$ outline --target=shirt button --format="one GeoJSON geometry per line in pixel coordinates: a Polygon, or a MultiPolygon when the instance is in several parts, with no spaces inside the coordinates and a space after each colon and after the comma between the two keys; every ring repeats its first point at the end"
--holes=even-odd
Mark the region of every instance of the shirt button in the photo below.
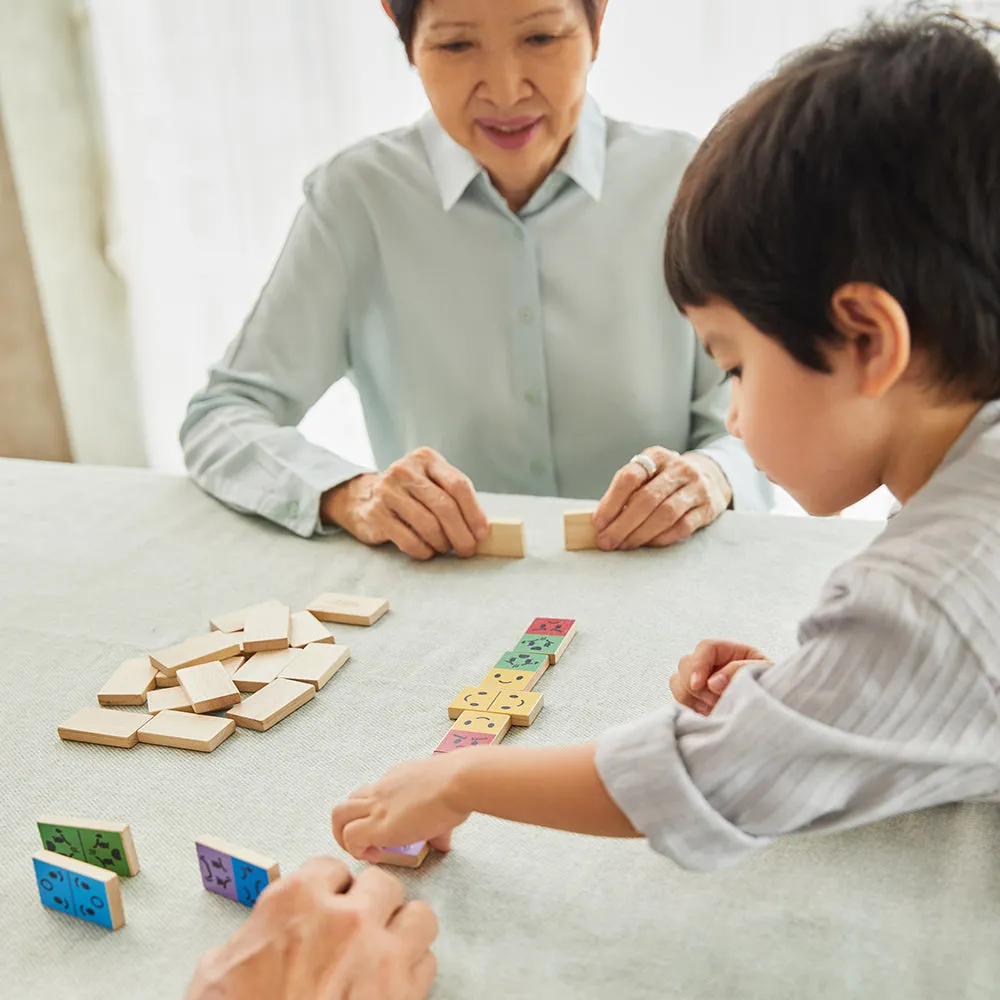
{"type": "Polygon", "coordinates": [[[535,475],[539,476],[546,472],[547,466],[543,460],[539,459],[534,459],[531,464],[531,472],[535,475]]]}
{"type": "Polygon", "coordinates": [[[519,312],[519,317],[522,323],[529,324],[533,322],[535,315],[534,310],[529,307],[524,307],[519,312]]]}
{"type": "Polygon", "coordinates": [[[540,393],[537,390],[531,389],[524,393],[524,398],[527,403],[531,405],[537,405],[541,399],[540,393]]]}

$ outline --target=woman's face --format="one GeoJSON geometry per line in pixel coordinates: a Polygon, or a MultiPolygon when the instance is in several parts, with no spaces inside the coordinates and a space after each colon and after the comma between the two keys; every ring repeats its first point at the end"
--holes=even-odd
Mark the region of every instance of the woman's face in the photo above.
{"type": "Polygon", "coordinates": [[[596,54],[597,40],[593,37],[581,0],[423,0],[415,28],[411,55],[441,127],[484,166],[513,209],[521,208],[559,160],[575,130],[585,100],[588,70],[596,54]]]}

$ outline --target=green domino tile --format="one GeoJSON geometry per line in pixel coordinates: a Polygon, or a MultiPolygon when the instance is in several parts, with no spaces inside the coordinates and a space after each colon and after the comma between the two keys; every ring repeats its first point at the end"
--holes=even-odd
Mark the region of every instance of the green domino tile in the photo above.
{"type": "Polygon", "coordinates": [[[81,832],[76,827],[55,825],[39,822],[37,825],[43,847],[47,850],[83,862],[87,861],[81,840],[81,832]]]}
{"type": "Polygon", "coordinates": [[[492,669],[506,669],[524,672],[532,672],[544,668],[548,663],[548,655],[544,652],[511,651],[504,654],[497,662],[492,669]]]}
{"type": "Polygon", "coordinates": [[[108,871],[113,871],[124,878],[131,875],[121,834],[95,830],[80,830],[80,836],[84,849],[86,862],[108,871]]]}
{"type": "Polygon", "coordinates": [[[522,637],[514,648],[514,652],[526,652],[546,655],[544,656],[554,655],[565,640],[564,637],[526,634],[522,637]]]}

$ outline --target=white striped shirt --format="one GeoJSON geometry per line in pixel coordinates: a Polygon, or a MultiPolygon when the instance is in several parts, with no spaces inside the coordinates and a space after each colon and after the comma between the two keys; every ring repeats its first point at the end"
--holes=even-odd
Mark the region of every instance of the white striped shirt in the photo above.
{"type": "Polygon", "coordinates": [[[654,849],[690,869],[707,870],[731,865],[778,837],[794,833],[843,830],[905,812],[954,801],[1000,799],[1000,401],[985,404],[926,485],[892,519],[869,548],[831,574],[818,607],[800,626],[798,651],[784,662],[741,669],[709,718],[673,705],[604,734],[598,743],[597,766],[608,791],[654,849]]]}

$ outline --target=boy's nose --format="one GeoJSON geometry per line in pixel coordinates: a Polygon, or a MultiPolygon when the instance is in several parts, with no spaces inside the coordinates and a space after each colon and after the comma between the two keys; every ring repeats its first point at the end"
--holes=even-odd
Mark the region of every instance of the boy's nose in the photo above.
{"type": "Polygon", "coordinates": [[[729,408],[725,422],[725,426],[728,433],[737,439],[741,439],[739,427],[739,409],[736,398],[735,391],[731,398],[729,408]]]}

